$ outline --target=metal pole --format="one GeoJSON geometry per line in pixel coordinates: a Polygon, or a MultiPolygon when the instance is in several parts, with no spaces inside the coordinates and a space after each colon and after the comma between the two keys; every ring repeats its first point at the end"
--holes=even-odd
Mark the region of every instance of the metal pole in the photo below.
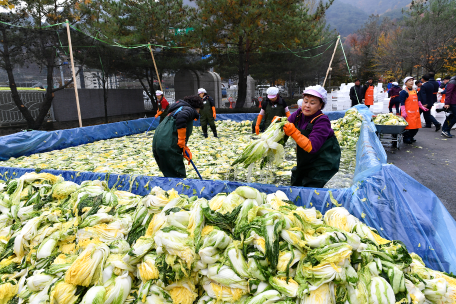
{"type": "Polygon", "coordinates": [[[329,64],[328,70],[327,70],[325,78],[322,86],[324,87],[326,82],[326,80],[328,76],[328,74],[330,70],[333,60],[334,57],[337,49],[338,44],[340,40],[340,35],[339,35],[337,40],[336,43],[331,59],[330,63],[329,64]]]}
{"type": "Polygon", "coordinates": [[[153,52],[151,48],[151,46],[152,45],[148,44],[149,49],[152,57],[156,73],[160,88],[161,91],[163,91],[161,81],[159,76],[158,71],[154,57],[153,52]]]}
{"type": "Polygon", "coordinates": [[[66,20],[67,33],[68,37],[69,47],[70,56],[72,68],[72,73],[74,86],[76,102],[78,115],[79,123],[79,127],[82,127],[82,121],[81,117],[79,101],[77,85],[76,80],[76,76],[74,63],[72,47],[69,22],[70,21],[66,20]]]}

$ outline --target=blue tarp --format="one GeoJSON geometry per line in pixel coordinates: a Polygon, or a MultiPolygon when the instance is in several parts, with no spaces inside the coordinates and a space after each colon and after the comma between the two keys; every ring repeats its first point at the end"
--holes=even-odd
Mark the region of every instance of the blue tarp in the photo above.
{"type": "MultiPolygon", "coordinates": [[[[113,174],[51,170],[42,170],[56,175],[61,174],[65,179],[80,183],[85,180],[107,180],[110,187],[132,192],[139,195],[147,195],[154,185],[167,190],[173,188],[184,194],[195,195],[209,199],[219,192],[230,192],[241,185],[248,185],[266,193],[271,193],[281,189],[296,205],[316,208],[323,213],[334,206],[332,198],[346,208],[353,214],[368,225],[378,230],[383,238],[403,240],[409,251],[420,255],[429,268],[450,272],[456,272],[456,235],[452,232],[456,231],[456,223],[441,202],[434,193],[394,166],[386,164],[386,154],[375,134],[375,127],[368,119],[363,125],[357,147],[357,164],[354,184],[351,188],[339,189],[318,189],[256,184],[247,184],[223,181],[205,181],[189,179],[178,179],[144,176],[119,175],[113,174]]],[[[56,133],[67,131],[75,132],[71,138],[75,138],[76,134],[83,134],[92,141],[111,137],[122,136],[118,130],[107,125],[111,133],[97,136],[86,130],[77,129],[58,131],[56,133]]],[[[28,169],[0,167],[0,179],[16,178],[35,169],[28,169]]],[[[218,119],[252,120],[257,114],[219,114],[218,119]]],[[[129,122],[132,134],[142,127],[144,132],[153,119],[144,119],[129,122]]],[[[371,114],[365,106],[355,106],[367,119],[371,114]]],[[[81,141],[63,142],[69,146],[77,146],[81,141]]],[[[23,133],[10,136],[10,142],[14,142],[14,137],[23,135],[23,133]]],[[[39,141],[35,138],[35,147],[40,147],[39,141]]],[[[20,149],[20,140],[16,140],[17,146],[20,149]]],[[[344,115],[339,112],[331,115],[344,115]]],[[[339,117],[329,117],[334,119],[339,117]]]]}

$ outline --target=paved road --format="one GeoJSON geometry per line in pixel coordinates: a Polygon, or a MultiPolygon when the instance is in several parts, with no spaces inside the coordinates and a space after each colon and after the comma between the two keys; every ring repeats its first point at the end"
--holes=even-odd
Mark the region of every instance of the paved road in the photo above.
{"type": "MultiPolygon", "coordinates": [[[[431,129],[420,129],[415,139],[418,141],[411,145],[403,145],[401,150],[392,150],[387,148],[388,163],[392,163],[404,171],[436,194],[446,207],[452,216],[456,219],[456,138],[448,139],[440,135],[441,133],[431,129]]],[[[444,116],[437,114],[437,119],[443,122],[444,116]]],[[[452,130],[453,135],[456,135],[456,130],[452,130]]]]}

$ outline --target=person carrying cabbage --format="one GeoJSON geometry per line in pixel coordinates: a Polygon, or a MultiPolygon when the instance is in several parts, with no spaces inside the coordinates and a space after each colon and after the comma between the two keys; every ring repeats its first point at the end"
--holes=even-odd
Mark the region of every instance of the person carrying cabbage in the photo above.
{"type": "Polygon", "coordinates": [[[262,102],[261,106],[261,110],[257,118],[255,126],[255,134],[259,135],[260,130],[264,130],[268,128],[275,116],[284,117],[282,116],[290,117],[290,112],[287,105],[285,101],[279,94],[279,89],[276,87],[269,87],[267,90],[267,98],[262,102]]]}
{"type": "Polygon", "coordinates": [[[304,92],[302,107],[288,117],[289,123],[284,125],[284,131],[286,135],[291,137],[297,142],[297,165],[292,169],[291,186],[311,187],[322,188],[339,170],[341,151],[338,141],[332,129],[328,116],[324,115],[321,111],[327,103],[327,93],[325,89],[320,86],[308,87],[304,92]]]}
{"type": "Polygon", "coordinates": [[[189,96],[170,106],[168,115],[164,120],[157,128],[153,139],[152,148],[153,154],[159,168],[165,177],[186,178],[186,173],[183,157],[190,162],[192,155],[187,145],[188,140],[192,133],[194,119],[198,119],[200,110],[203,106],[202,100],[197,96],[189,96]],[[186,156],[186,151],[190,155],[186,156]]]}
{"type": "Polygon", "coordinates": [[[198,91],[198,95],[201,99],[203,104],[200,114],[200,121],[204,137],[206,138],[208,137],[207,126],[209,124],[215,138],[217,138],[217,132],[215,122],[216,116],[215,103],[212,97],[209,96],[204,88],[200,88],[198,91]]]}

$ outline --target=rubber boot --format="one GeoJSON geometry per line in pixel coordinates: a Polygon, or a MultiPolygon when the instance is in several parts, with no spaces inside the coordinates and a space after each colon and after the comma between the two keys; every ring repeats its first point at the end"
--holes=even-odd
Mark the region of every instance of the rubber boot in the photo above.
{"type": "Polygon", "coordinates": [[[203,135],[205,138],[208,138],[207,128],[207,124],[206,126],[200,126],[202,127],[203,135]]]}
{"type": "Polygon", "coordinates": [[[217,131],[215,125],[214,126],[210,126],[211,129],[215,138],[217,138],[217,131]]]}

